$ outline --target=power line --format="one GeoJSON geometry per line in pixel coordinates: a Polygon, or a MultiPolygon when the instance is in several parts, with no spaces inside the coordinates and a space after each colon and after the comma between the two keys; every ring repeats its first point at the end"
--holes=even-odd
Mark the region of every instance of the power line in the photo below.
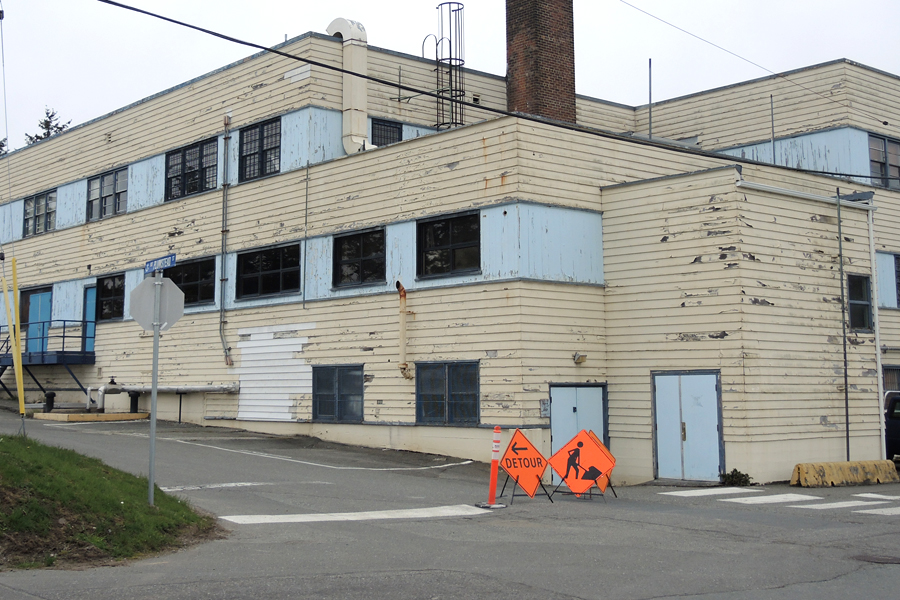
{"type": "Polygon", "coordinates": [[[839,105],[843,108],[850,110],[869,117],[877,121],[884,126],[889,126],[889,122],[880,117],[834,99],[827,96],[790,79],[785,74],[779,74],[755,62],[680,27],[630,3],[625,0],[618,0],[622,3],[648,16],[680,31],[752,65],[807,91],[839,105]]]}
{"type": "MultiPolygon", "coordinates": [[[[0,1],[0,63],[2,67],[3,102],[4,106],[4,124],[6,144],[6,153],[9,154],[8,119],[5,62],[5,50],[3,30],[4,9],[0,1]]],[[[11,200],[11,170],[10,159],[6,158],[7,176],[8,200],[11,200]]],[[[2,267],[2,273],[5,278],[6,273],[5,266],[6,268],[5,260],[0,257],[0,267],[2,267]]],[[[14,242],[10,241],[10,247],[12,251],[11,255],[15,257],[14,242]]],[[[2,240],[0,240],[0,255],[4,254],[2,240]]]]}
{"type": "Polygon", "coordinates": [[[229,36],[111,0],[97,0],[104,3],[159,19],[235,43],[254,48],[325,69],[347,74],[390,87],[443,100],[447,100],[490,113],[518,118],[522,120],[554,126],[571,131],[575,131],[603,138],[629,142],[634,144],[659,148],[678,153],[762,166],[774,166],[796,172],[816,174],[826,174],[841,177],[851,177],[883,180],[894,178],[877,177],[870,175],[847,174],[817,171],[778,165],[696,149],[687,148],[654,141],[637,139],[626,135],[603,131],[582,126],[572,123],[561,122],[526,114],[507,111],[469,102],[456,98],[449,98],[431,91],[427,91],[374,77],[287,53],[229,36]]]}

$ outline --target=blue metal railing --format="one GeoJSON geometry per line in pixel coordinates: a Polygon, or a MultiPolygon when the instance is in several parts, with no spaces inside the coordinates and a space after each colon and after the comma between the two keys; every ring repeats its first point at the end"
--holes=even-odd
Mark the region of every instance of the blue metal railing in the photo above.
{"type": "MultiPolygon", "coordinates": [[[[96,329],[95,321],[57,320],[22,323],[23,330],[22,349],[23,354],[45,354],[53,352],[76,353],[93,352],[96,329]]],[[[0,335],[5,334],[0,343],[0,356],[7,356],[12,353],[11,340],[8,327],[1,327],[0,335]]]]}

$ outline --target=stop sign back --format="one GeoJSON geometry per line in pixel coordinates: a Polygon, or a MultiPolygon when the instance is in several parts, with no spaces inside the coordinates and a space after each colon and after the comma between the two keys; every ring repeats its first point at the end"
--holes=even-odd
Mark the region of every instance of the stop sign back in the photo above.
{"type": "MultiPolygon", "coordinates": [[[[153,331],[155,289],[155,278],[145,278],[130,294],[130,314],[141,326],[144,330],[153,331]]],[[[166,331],[183,316],[184,306],[184,294],[171,279],[162,277],[160,293],[160,331],[166,331]]]]}

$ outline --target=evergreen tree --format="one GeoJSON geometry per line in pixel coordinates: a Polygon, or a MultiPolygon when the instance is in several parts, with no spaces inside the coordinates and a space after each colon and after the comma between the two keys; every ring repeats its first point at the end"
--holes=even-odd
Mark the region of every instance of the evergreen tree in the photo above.
{"type": "Polygon", "coordinates": [[[45,107],[45,118],[39,121],[40,131],[34,135],[25,134],[27,144],[32,144],[43,139],[45,139],[64,131],[69,127],[71,120],[65,123],[60,123],[58,115],[55,110],[45,107]]]}

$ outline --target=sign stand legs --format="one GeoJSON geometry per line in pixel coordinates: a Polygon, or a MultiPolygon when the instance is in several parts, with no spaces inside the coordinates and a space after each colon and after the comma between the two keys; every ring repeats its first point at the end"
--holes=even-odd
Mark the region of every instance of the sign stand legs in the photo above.
{"type": "MultiPolygon", "coordinates": [[[[510,505],[512,505],[515,494],[516,487],[518,486],[518,478],[514,478],[514,486],[511,493],[510,501],[510,505]]],[[[553,503],[552,497],[543,484],[542,481],[538,480],[540,486],[544,492],[547,496],[551,503],[553,503]]],[[[499,496],[502,497],[505,491],[506,486],[511,478],[511,477],[508,473],[500,493],[499,496]]]]}

